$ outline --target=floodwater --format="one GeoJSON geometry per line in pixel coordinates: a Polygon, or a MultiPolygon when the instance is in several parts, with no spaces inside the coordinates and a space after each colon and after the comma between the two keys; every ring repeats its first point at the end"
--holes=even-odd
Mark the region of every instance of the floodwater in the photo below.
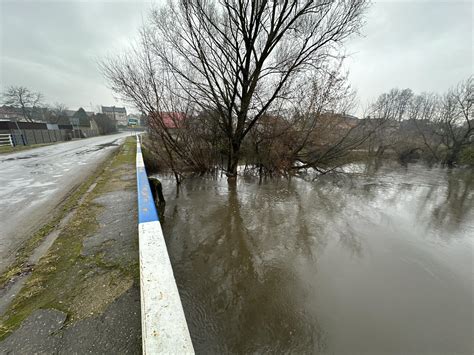
{"type": "Polygon", "coordinates": [[[349,175],[337,178],[327,177],[312,182],[297,178],[259,181],[255,178],[241,178],[235,186],[229,186],[225,178],[198,177],[185,180],[178,192],[172,180],[162,179],[167,203],[163,220],[163,228],[196,353],[309,353],[352,354],[357,353],[472,354],[474,350],[474,268],[474,214],[473,203],[474,172],[470,170],[449,170],[410,164],[408,167],[388,166],[375,169],[356,166],[349,175]]]}

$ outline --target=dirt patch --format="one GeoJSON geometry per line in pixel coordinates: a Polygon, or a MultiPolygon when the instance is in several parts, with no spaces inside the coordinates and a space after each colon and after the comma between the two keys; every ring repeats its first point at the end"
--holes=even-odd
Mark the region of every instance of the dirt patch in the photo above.
{"type": "Polygon", "coordinates": [[[103,313],[107,306],[131,287],[133,283],[133,278],[122,275],[117,271],[111,271],[100,275],[96,275],[86,280],[82,283],[82,288],[78,294],[71,301],[70,310],[74,317],[71,321],[82,319],[95,315],[103,313]]]}

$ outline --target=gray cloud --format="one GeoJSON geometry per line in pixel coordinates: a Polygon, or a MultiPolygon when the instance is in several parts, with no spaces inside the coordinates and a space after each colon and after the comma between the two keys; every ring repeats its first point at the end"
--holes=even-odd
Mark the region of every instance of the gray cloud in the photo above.
{"type": "MultiPolygon", "coordinates": [[[[107,54],[117,53],[125,49],[134,36],[152,3],[141,1],[109,1],[105,2],[89,1],[0,1],[0,89],[9,85],[23,85],[44,93],[48,103],[62,102],[72,108],[83,106],[121,103],[113,98],[97,68],[96,59],[107,54]]],[[[416,91],[429,91],[442,92],[473,72],[472,39],[472,1],[448,1],[392,1],[388,2],[375,2],[367,14],[367,23],[363,30],[363,37],[352,39],[347,45],[347,52],[351,55],[346,64],[350,72],[351,83],[357,90],[362,106],[382,92],[394,87],[409,87],[416,91]]]]}
{"type": "Polygon", "coordinates": [[[2,1],[0,14],[1,32],[0,39],[1,53],[0,84],[2,88],[9,85],[23,85],[44,93],[47,102],[63,102],[72,108],[81,106],[88,107],[103,104],[120,104],[107,88],[97,66],[97,59],[105,55],[122,51],[135,36],[144,16],[152,4],[145,2],[122,2],[34,1],[2,1]]]}
{"type": "Polygon", "coordinates": [[[387,1],[374,3],[367,15],[367,23],[363,30],[363,37],[354,40],[349,44],[347,50],[351,55],[347,63],[351,82],[357,90],[361,104],[359,113],[363,112],[363,107],[381,93],[395,87],[412,89],[417,92],[430,91],[441,93],[473,73],[473,23],[473,1],[387,1]]]}

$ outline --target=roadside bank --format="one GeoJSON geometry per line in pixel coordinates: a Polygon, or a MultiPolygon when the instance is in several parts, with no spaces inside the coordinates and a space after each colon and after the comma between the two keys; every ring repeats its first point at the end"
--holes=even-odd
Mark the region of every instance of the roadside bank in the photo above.
{"type": "Polygon", "coordinates": [[[87,194],[62,229],[46,255],[39,260],[21,289],[15,296],[5,313],[0,316],[0,353],[88,353],[141,353],[140,308],[136,201],[135,160],[135,139],[130,136],[106,165],[101,173],[93,179],[84,188],[87,194]]]}

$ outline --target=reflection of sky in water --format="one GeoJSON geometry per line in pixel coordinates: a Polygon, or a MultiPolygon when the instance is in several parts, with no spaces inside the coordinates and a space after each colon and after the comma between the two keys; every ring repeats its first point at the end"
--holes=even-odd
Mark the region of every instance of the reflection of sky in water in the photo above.
{"type": "Polygon", "coordinates": [[[329,176],[310,182],[295,178],[291,180],[264,180],[259,184],[256,178],[241,178],[234,189],[223,179],[199,178],[186,180],[178,194],[172,180],[163,180],[167,201],[163,222],[165,233],[196,349],[201,351],[270,352],[308,352],[318,350],[341,352],[465,352],[472,349],[473,320],[472,305],[474,225],[473,204],[473,172],[410,165],[406,168],[393,166],[356,168],[353,174],[335,179],[329,176]]]}

